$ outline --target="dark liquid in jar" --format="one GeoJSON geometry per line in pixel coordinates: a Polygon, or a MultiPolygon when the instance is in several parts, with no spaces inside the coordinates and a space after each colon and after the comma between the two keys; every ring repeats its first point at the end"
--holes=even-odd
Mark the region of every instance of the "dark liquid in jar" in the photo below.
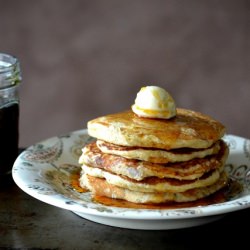
{"type": "Polygon", "coordinates": [[[18,127],[19,119],[19,104],[17,103],[11,103],[0,108],[0,164],[0,178],[5,175],[12,172],[11,171],[13,164],[16,159],[18,155],[18,151],[19,129],[19,125],[18,127]]]}

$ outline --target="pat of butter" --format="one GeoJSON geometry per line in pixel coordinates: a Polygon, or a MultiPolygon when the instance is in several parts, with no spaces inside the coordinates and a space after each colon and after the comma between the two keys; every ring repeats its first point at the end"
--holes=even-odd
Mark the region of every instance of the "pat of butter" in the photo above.
{"type": "Polygon", "coordinates": [[[176,106],[174,100],[168,92],[162,88],[161,88],[157,86],[145,86],[147,87],[142,87],[138,93],[137,94],[134,105],[132,105],[132,108],[133,112],[139,116],[149,118],[154,118],[169,119],[175,116],[176,116],[176,106]]]}

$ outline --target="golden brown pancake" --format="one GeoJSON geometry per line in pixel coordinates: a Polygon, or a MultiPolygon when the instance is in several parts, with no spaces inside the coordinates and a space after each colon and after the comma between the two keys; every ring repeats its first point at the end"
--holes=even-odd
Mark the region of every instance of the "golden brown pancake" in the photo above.
{"type": "Polygon", "coordinates": [[[168,178],[172,178],[180,180],[191,180],[199,178],[206,173],[212,170],[217,169],[224,165],[226,159],[228,155],[228,148],[226,144],[221,140],[219,141],[220,147],[219,153],[213,155],[209,155],[203,158],[196,158],[185,162],[181,162],[164,164],[159,164],[133,159],[127,159],[123,157],[112,154],[103,153],[97,146],[95,142],[90,143],[83,148],[83,153],[79,160],[79,164],[84,164],[95,168],[99,168],[118,175],[122,175],[138,181],[148,177],[168,178]]]}
{"type": "Polygon", "coordinates": [[[140,192],[131,190],[114,185],[113,185],[104,180],[106,179],[90,176],[84,173],[81,177],[80,182],[82,186],[90,190],[93,196],[103,196],[115,199],[121,199],[126,200],[130,202],[137,203],[152,203],[177,202],[183,202],[194,201],[203,198],[212,194],[226,186],[227,182],[227,174],[223,171],[217,181],[211,185],[203,187],[198,188],[190,189],[184,192],[140,192]]]}
{"type": "Polygon", "coordinates": [[[198,149],[186,148],[170,150],[167,150],[152,148],[130,147],[117,145],[100,140],[96,140],[96,144],[101,151],[108,154],[112,154],[121,156],[130,159],[135,159],[144,161],[148,161],[154,163],[160,163],[179,162],[188,161],[195,158],[203,158],[209,155],[215,154],[219,152],[220,148],[220,143],[219,141],[213,144],[211,147],[203,149],[198,149]]]}
{"type": "Polygon", "coordinates": [[[83,173],[92,176],[105,179],[109,183],[119,187],[125,188],[133,191],[144,192],[182,192],[186,191],[190,189],[203,187],[214,184],[218,180],[223,169],[222,167],[218,169],[213,170],[205,174],[200,178],[193,180],[179,180],[171,178],[165,178],[149,177],[139,181],[120,175],[117,175],[99,168],[94,168],[83,164],[83,173]]]}
{"type": "Polygon", "coordinates": [[[208,148],[222,137],[225,132],[225,127],[219,122],[210,117],[194,111],[178,108],[176,117],[169,119],[152,119],[139,117],[130,110],[124,112],[103,116],[95,119],[88,122],[88,132],[90,136],[115,144],[126,146],[146,147],[153,148],[171,150],[169,149],[184,148],[208,148]]]}

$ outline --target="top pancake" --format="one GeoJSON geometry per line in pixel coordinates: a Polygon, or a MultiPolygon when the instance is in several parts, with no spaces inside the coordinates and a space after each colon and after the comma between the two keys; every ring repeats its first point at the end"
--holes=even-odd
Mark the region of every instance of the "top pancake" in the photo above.
{"type": "Polygon", "coordinates": [[[223,136],[225,132],[225,128],[224,125],[210,117],[201,113],[185,109],[177,108],[177,114],[174,118],[168,119],[161,119],[143,118],[136,115],[131,110],[119,113],[103,116],[95,119],[88,122],[88,132],[90,136],[112,143],[124,146],[132,146],[153,148],[166,149],[166,150],[186,147],[189,148],[205,148],[209,147],[223,136]]]}

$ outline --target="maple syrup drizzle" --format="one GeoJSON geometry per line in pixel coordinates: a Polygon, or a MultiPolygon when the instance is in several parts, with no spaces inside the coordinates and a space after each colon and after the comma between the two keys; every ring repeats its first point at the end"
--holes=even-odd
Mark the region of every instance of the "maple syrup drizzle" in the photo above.
{"type": "Polygon", "coordinates": [[[84,193],[89,191],[88,190],[84,188],[81,187],[79,182],[80,174],[81,173],[73,173],[75,174],[71,174],[70,179],[70,184],[74,190],[80,193],[84,193]]]}
{"type": "MultiPolygon", "coordinates": [[[[122,208],[145,209],[169,209],[184,208],[200,206],[205,206],[224,202],[234,197],[239,194],[242,190],[242,185],[238,181],[230,179],[228,183],[225,187],[213,194],[209,196],[195,201],[189,202],[169,202],[157,204],[142,204],[129,202],[125,200],[118,199],[114,199],[102,196],[93,196],[92,198],[93,202],[99,203],[108,206],[118,207],[122,208]]],[[[71,185],[74,190],[80,193],[89,192],[88,190],[81,187],[79,181],[80,173],[72,174],[70,180],[71,185]]]]}

